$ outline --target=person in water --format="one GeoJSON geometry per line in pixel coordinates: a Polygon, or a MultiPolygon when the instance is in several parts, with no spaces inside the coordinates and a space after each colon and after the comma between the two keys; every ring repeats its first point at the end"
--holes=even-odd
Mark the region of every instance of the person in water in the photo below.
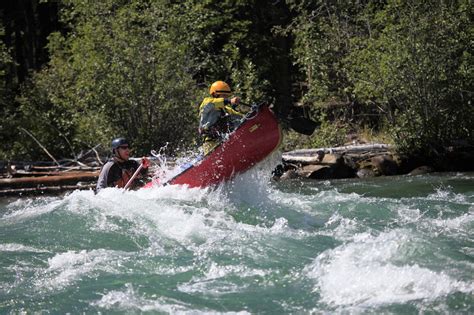
{"type": "MultiPolygon", "coordinates": [[[[112,187],[124,188],[134,173],[140,166],[138,162],[134,160],[130,160],[130,146],[128,141],[124,138],[117,138],[112,141],[112,152],[113,156],[102,168],[100,172],[96,188],[96,192],[103,188],[112,187]]],[[[140,179],[142,179],[148,174],[149,160],[145,156],[142,160],[143,166],[138,179],[132,183],[131,187],[135,188],[140,186],[140,179]]]]}
{"type": "Polygon", "coordinates": [[[200,117],[199,130],[203,143],[202,147],[205,155],[211,152],[222,140],[224,136],[235,128],[236,121],[237,121],[244,115],[235,109],[240,101],[240,97],[231,97],[232,92],[230,87],[225,81],[215,81],[210,88],[210,97],[205,98],[200,105],[199,110],[200,117]]]}

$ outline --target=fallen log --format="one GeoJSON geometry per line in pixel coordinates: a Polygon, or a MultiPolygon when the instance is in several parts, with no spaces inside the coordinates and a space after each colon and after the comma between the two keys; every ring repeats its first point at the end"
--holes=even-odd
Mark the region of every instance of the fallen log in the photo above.
{"type": "Polygon", "coordinates": [[[374,143],[373,144],[353,145],[330,148],[304,149],[283,153],[282,157],[284,168],[291,173],[289,176],[281,175],[282,178],[287,177],[294,174],[300,177],[319,179],[330,179],[390,175],[395,175],[400,173],[400,164],[393,145],[374,143]]]}
{"type": "Polygon", "coordinates": [[[56,193],[59,193],[67,191],[76,190],[85,190],[94,189],[96,185],[94,184],[88,184],[86,185],[71,185],[49,186],[37,187],[23,188],[1,189],[0,192],[0,197],[5,196],[23,195],[30,194],[56,193]]]}
{"type": "Polygon", "coordinates": [[[394,146],[387,144],[380,144],[376,143],[374,144],[354,145],[344,146],[329,148],[303,149],[295,150],[283,153],[284,156],[316,156],[320,152],[332,154],[335,153],[353,153],[369,151],[389,151],[394,149],[394,146]]]}
{"type": "Polygon", "coordinates": [[[71,170],[90,171],[95,171],[99,169],[98,167],[82,166],[58,166],[60,167],[54,166],[31,166],[30,169],[33,170],[61,170],[64,172],[71,170]]]}
{"type": "Polygon", "coordinates": [[[94,181],[98,178],[99,172],[98,171],[94,172],[68,173],[61,175],[33,177],[7,178],[0,179],[0,188],[32,187],[44,186],[53,185],[60,185],[75,184],[81,181],[94,181]]]}
{"type": "Polygon", "coordinates": [[[383,152],[387,152],[393,150],[393,146],[385,144],[367,144],[363,145],[354,145],[329,148],[303,149],[295,150],[283,153],[282,156],[282,160],[286,163],[318,164],[320,164],[326,154],[349,154],[368,155],[379,154],[383,152]]]}
{"type": "Polygon", "coordinates": [[[46,171],[29,171],[19,170],[12,174],[13,176],[8,178],[31,177],[52,176],[62,176],[66,174],[71,175],[80,175],[84,174],[84,170],[85,171],[93,172],[98,170],[94,169],[90,168],[91,169],[83,170],[83,171],[75,169],[74,170],[52,171],[44,170],[46,171]]]}
{"type": "Polygon", "coordinates": [[[283,162],[291,164],[318,164],[322,161],[321,160],[319,156],[292,156],[283,154],[282,158],[283,162]]]}

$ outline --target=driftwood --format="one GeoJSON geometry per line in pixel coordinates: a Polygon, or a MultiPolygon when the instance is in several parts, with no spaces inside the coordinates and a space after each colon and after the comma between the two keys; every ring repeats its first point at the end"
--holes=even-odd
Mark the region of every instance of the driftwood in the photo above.
{"type": "Polygon", "coordinates": [[[68,172],[73,170],[90,171],[98,170],[99,168],[98,167],[84,166],[31,166],[30,169],[33,170],[42,171],[46,171],[51,170],[49,171],[59,170],[63,172],[68,172]]]}
{"type": "Polygon", "coordinates": [[[93,153],[95,157],[99,163],[100,165],[104,164],[97,150],[101,145],[99,144],[93,147],[89,150],[83,154],[82,154],[76,159],[81,160],[87,157],[91,154],[93,153]]]}
{"type": "Polygon", "coordinates": [[[304,149],[295,150],[283,153],[283,155],[290,156],[313,156],[322,151],[322,152],[331,154],[338,153],[353,153],[369,151],[377,151],[375,150],[384,151],[388,151],[394,148],[393,146],[386,144],[381,144],[375,143],[373,144],[351,145],[347,146],[343,146],[331,148],[304,149]]]}
{"type": "MultiPolygon", "coordinates": [[[[84,189],[95,188],[101,167],[107,159],[106,155],[100,157],[97,149],[98,145],[83,153],[76,155],[76,159],[64,159],[56,160],[51,156],[54,161],[0,161],[0,196],[38,193],[63,192],[75,189],[84,189]]],[[[141,160],[141,158],[130,158],[137,160],[141,160]]],[[[46,152],[47,150],[43,147],[46,152]]]]}
{"type": "Polygon", "coordinates": [[[87,190],[95,188],[95,184],[88,184],[84,185],[72,185],[50,186],[33,187],[25,188],[0,189],[0,196],[24,195],[29,194],[55,193],[61,193],[65,191],[72,190],[87,190]]]}
{"type": "MultiPolygon", "coordinates": [[[[0,196],[37,193],[62,192],[75,189],[84,189],[95,188],[101,167],[107,160],[107,152],[102,152],[103,156],[99,155],[98,149],[101,145],[97,145],[84,153],[74,154],[75,159],[64,159],[56,160],[52,155],[48,154],[53,161],[8,161],[0,160],[0,196]]],[[[26,130],[23,130],[33,138],[35,137],[26,130]]],[[[44,151],[48,153],[46,149],[37,141],[44,151]]],[[[138,161],[142,158],[130,158],[138,161]]],[[[155,160],[157,157],[151,157],[150,160],[155,160]]]]}
{"type": "Polygon", "coordinates": [[[316,179],[335,179],[359,177],[368,177],[386,175],[395,175],[400,173],[400,161],[392,145],[374,143],[373,144],[351,145],[339,147],[296,150],[284,153],[282,157],[283,162],[282,169],[277,175],[282,179],[298,177],[316,179]]]}
{"type": "Polygon", "coordinates": [[[368,158],[372,156],[377,155],[384,152],[388,152],[393,149],[393,146],[385,144],[381,144],[376,143],[376,144],[353,145],[330,148],[304,149],[296,150],[283,153],[282,158],[285,163],[294,163],[313,164],[317,164],[321,162],[325,154],[350,154],[348,155],[354,154],[359,156],[362,158],[368,158]]]}
{"type": "Polygon", "coordinates": [[[61,176],[67,174],[82,174],[85,172],[96,172],[99,170],[96,168],[89,168],[85,169],[81,168],[80,169],[72,168],[73,169],[57,170],[43,170],[27,171],[21,170],[15,171],[12,177],[30,177],[51,176],[61,176]]]}
{"type": "Polygon", "coordinates": [[[83,172],[79,173],[68,173],[60,175],[33,177],[7,178],[0,179],[0,188],[30,187],[35,187],[51,185],[64,185],[76,183],[80,181],[95,181],[100,173],[98,172],[83,172]]]}
{"type": "Polygon", "coordinates": [[[103,165],[104,163],[100,157],[98,152],[97,151],[95,147],[91,149],[95,154],[95,156],[100,165],[103,165]]]}
{"type": "Polygon", "coordinates": [[[68,159],[63,159],[52,162],[39,161],[35,162],[17,161],[0,161],[0,196],[21,195],[39,193],[55,193],[78,189],[89,189],[95,187],[100,170],[97,166],[96,160],[89,164],[68,159]]]}
{"type": "Polygon", "coordinates": [[[58,166],[60,165],[59,163],[50,153],[32,134],[27,130],[21,127],[19,128],[23,131],[33,139],[45,152],[58,166]]]}

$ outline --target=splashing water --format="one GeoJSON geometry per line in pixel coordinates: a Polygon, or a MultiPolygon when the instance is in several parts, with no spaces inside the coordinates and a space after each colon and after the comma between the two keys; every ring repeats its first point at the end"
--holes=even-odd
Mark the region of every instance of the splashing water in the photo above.
{"type": "Polygon", "coordinates": [[[204,155],[201,147],[196,151],[189,151],[184,152],[183,156],[176,159],[172,162],[168,160],[168,156],[166,154],[167,145],[160,148],[158,152],[152,150],[151,155],[153,156],[154,172],[152,177],[154,184],[162,185],[170,180],[177,175],[189,168],[194,164],[202,160],[204,155]]]}
{"type": "Polygon", "coordinates": [[[0,313],[42,312],[63,313],[101,312],[140,313],[286,313],[470,313],[474,312],[473,295],[474,253],[473,244],[474,210],[474,173],[381,178],[362,180],[271,182],[269,174],[281,157],[276,154],[251,170],[216,188],[192,189],[181,186],[169,186],[125,192],[115,189],[105,189],[96,195],[89,191],[77,191],[62,197],[7,199],[0,201],[0,313]]]}

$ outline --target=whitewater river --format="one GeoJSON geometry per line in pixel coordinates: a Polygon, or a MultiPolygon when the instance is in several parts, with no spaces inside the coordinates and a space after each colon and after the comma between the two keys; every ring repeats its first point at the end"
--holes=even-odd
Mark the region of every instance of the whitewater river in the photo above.
{"type": "Polygon", "coordinates": [[[391,314],[438,313],[466,314],[474,312],[474,173],[453,173],[392,177],[358,180],[273,182],[267,177],[273,166],[264,164],[216,190],[166,187],[124,193],[115,189],[107,189],[96,195],[89,191],[76,191],[63,196],[0,199],[0,314],[19,313],[86,313],[259,314],[356,313],[391,314]]]}

